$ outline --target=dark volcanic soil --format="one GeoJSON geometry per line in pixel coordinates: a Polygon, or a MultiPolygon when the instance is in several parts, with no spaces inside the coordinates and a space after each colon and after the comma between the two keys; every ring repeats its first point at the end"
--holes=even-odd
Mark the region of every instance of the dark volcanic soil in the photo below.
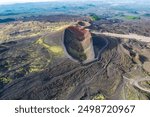
{"type": "MultiPolygon", "coordinates": [[[[95,61],[86,65],[82,65],[69,59],[66,54],[57,54],[50,51],[44,46],[37,42],[38,39],[26,40],[4,43],[0,45],[0,75],[1,79],[0,84],[0,99],[62,99],[148,99],[148,94],[139,91],[135,88],[128,82],[124,80],[123,76],[127,76],[133,78],[134,74],[138,75],[144,74],[143,70],[137,63],[133,62],[133,58],[126,54],[124,46],[130,46],[132,49],[132,42],[136,47],[140,46],[138,42],[130,41],[125,42],[116,38],[112,38],[98,35],[93,37],[94,43],[93,42],[96,52],[101,50],[107,39],[108,44],[105,48],[101,53],[98,60],[95,61]],[[136,68],[136,71],[133,69],[136,68]]],[[[63,32],[58,32],[53,34],[45,36],[44,42],[50,46],[62,46],[62,37],[63,32]],[[53,39],[50,38],[53,37],[53,39]]]]}
{"type": "Polygon", "coordinates": [[[150,20],[148,19],[135,20],[131,21],[123,21],[115,19],[111,19],[109,20],[104,20],[94,21],[96,22],[92,23],[91,28],[97,30],[101,31],[102,32],[109,32],[114,33],[125,34],[134,33],[140,35],[148,36],[149,38],[150,34],[150,20]]]}
{"type": "MultiPolygon", "coordinates": [[[[0,44],[0,99],[10,99],[31,100],[44,99],[48,100],[55,99],[125,99],[129,100],[136,99],[149,99],[150,95],[149,93],[141,91],[139,88],[135,87],[131,81],[136,79],[137,76],[143,78],[150,75],[150,73],[146,70],[147,66],[145,66],[146,63],[150,63],[150,46],[148,43],[140,42],[132,39],[122,39],[109,37],[101,35],[92,34],[92,39],[95,55],[95,60],[91,62],[86,64],[82,64],[69,58],[67,53],[65,52],[65,48],[63,44],[64,36],[64,30],[53,33],[48,33],[44,35],[35,37],[30,39],[24,39],[16,41],[10,41],[0,44]]],[[[97,22],[97,24],[92,24],[91,29],[101,30],[101,29],[105,30],[110,29],[110,33],[113,30],[109,23],[98,24],[101,22],[97,22]]],[[[145,31],[149,28],[143,28],[143,35],[147,35],[149,33],[145,31]]],[[[116,22],[112,26],[118,26],[116,22]]],[[[125,32],[127,30],[120,30],[125,32]]]]}

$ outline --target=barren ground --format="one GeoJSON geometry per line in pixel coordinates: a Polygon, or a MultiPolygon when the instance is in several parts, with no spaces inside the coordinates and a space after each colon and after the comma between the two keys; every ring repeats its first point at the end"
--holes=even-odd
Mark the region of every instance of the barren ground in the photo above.
{"type": "MultiPolygon", "coordinates": [[[[150,47],[148,43],[140,41],[136,39],[121,39],[122,37],[108,35],[98,34],[92,34],[93,40],[93,45],[95,49],[96,56],[98,59],[90,63],[83,65],[78,62],[71,60],[65,52],[63,43],[64,33],[64,27],[67,25],[60,25],[64,23],[59,21],[59,24],[49,25],[46,27],[51,27],[50,31],[43,27],[44,33],[42,31],[42,35],[37,35],[33,37],[29,37],[16,39],[13,40],[13,36],[9,37],[5,40],[1,39],[0,50],[0,99],[126,99],[130,100],[135,99],[149,99],[150,93],[142,90],[136,85],[129,82],[124,77],[135,81],[137,77],[144,78],[150,75],[150,73],[143,68],[144,64],[145,63],[150,61],[150,47]]],[[[27,32],[22,30],[18,33],[13,33],[14,35],[23,36],[24,33],[32,34],[32,31],[27,32]]],[[[9,26],[14,25],[18,25],[15,27],[22,25],[26,25],[29,23],[25,22],[20,24],[11,24],[6,26],[11,33],[9,26]]],[[[147,84],[147,81],[144,82],[147,84]]]]}

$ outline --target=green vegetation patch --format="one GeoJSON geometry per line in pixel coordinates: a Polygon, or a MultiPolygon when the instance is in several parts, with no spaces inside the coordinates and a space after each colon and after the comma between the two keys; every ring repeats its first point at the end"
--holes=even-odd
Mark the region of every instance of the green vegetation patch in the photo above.
{"type": "Polygon", "coordinates": [[[140,19],[140,17],[136,16],[132,16],[126,15],[128,16],[124,16],[125,19],[132,20],[140,19]]]}
{"type": "Polygon", "coordinates": [[[126,86],[125,89],[125,93],[126,91],[125,96],[127,100],[139,100],[139,96],[137,95],[139,95],[136,90],[130,87],[126,86]]]}
{"type": "Polygon", "coordinates": [[[23,77],[27,74],[27,70],[25,68],[21,67],[17,70],[16,71],[14,74],[14,78],[16,78],[14,79],[23,77]]]}
{"type": "Polygon", "coordinates": [[[1,79],[0,77],[0,82],[2,82],[3,84],[7,84],[13,81],[12,80],[11,78],[2,77],[1,79]]]}
{"type": "Polygon", "coordinates": [[[105,98],[103,94],[98,94],[92,98],[94,99],[92,100],[105,100],[105,98]]]}
{"type": "Polygon", "coordinates": [[[147,84],[150,85],[150,81],[147,81],[147,84]]]}
{"type": "Polygon", "coordinates": [[[97,15],[95,13],[91,13],[90,16],[90,18],[94,21],[100,20],[101,18],[97,15]]]}
{"type": "Polygon", "coordinates": [[[62,47],[60,46],[51,46],[44,42],[44,38],[41,38],[37,40],[36,43],[37,44],[39,44],[45,47],[48,51],[53,53],[55,55],[64,55],[64,51],[62,47]]]}
{"type": "Polygon", "coordinates": [[[45,60],[42,58],[36,58],[30,65],[28,71],[30,73],[35,72],[39,72],[43,70],[51,61],[49,58],[49,60],[45,59],[45,60]]]}

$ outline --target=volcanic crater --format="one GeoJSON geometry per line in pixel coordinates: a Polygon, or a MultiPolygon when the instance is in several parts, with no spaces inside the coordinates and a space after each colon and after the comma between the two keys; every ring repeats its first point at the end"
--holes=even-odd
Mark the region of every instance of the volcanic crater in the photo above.
{"type": "Polygon", "coordinates": [[[90,25],[87,24],[89,23],[79,21],[77,25],[69,26],[69,27],[65,29],[64,38],[64,43],[66,50],[66,51],[72,60],[74,60],[85,64],[96,60],[99,59],[101,52],[106,48],[108,43],[107,39],[103,38],[99,38],[99,37],[91,33],[89,29],[85,28],[90,25]]]}

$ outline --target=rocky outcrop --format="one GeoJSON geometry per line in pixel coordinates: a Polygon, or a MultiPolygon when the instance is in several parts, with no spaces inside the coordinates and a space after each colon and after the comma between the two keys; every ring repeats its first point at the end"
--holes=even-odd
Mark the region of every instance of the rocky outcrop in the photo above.
{"type": "Polygon", "coordinates": [[[88,29],[86,29],[82,26],[76,25],[78,26],[71,26],[69,27],[65,30],[64,41],[65,46],[68,53],[71,57],[83,63],[87,63],[92,61],[94,58],[95,57],[93,48],[93,44],[91,34],[88,29]]]}

